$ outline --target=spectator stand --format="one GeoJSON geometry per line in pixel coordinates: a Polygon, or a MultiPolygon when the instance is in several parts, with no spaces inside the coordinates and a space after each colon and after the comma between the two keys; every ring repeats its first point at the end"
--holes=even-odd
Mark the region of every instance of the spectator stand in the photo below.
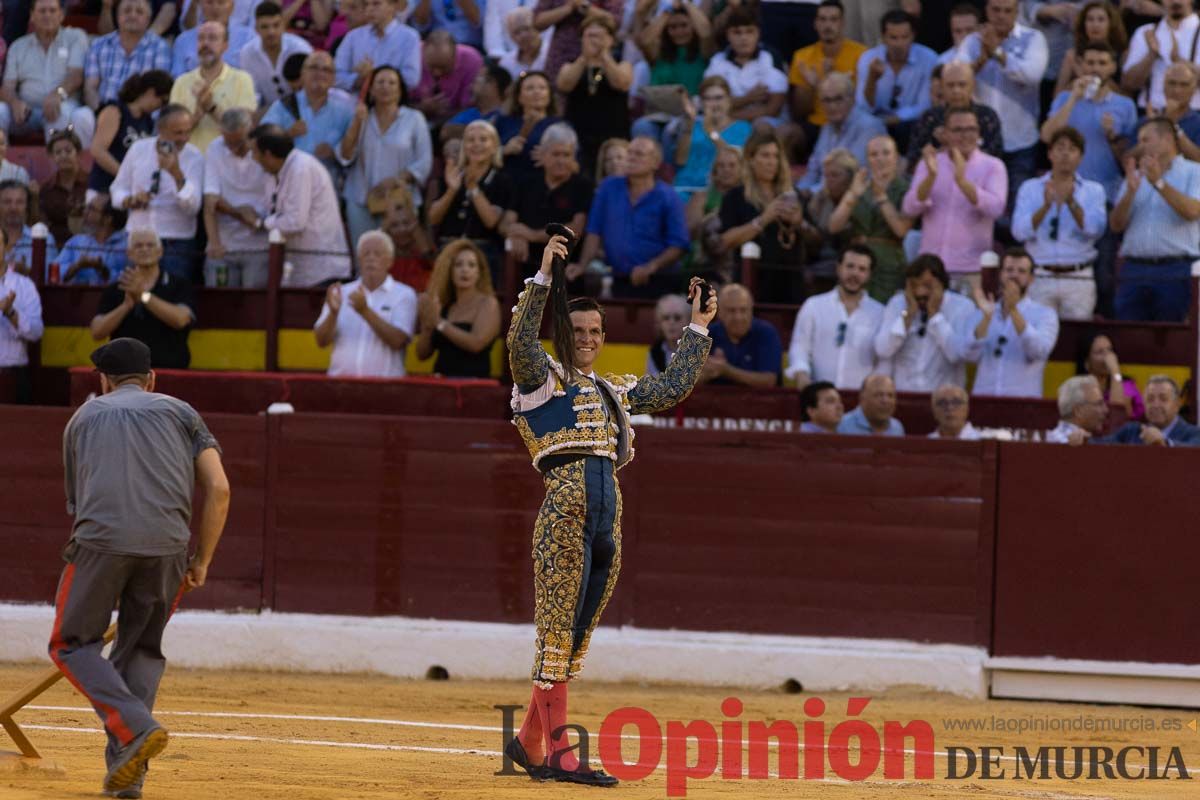
{"type": "MultiPolygon", "coordinates": [[[[325,298],[321,289],[281,289],[285,249],[279,236],[271,243],[271,275],[266,290],[205,288],[197,292],[199,325],[190,336],[195,370],[325,370],[329,354],[316,346],[311,331],[325,298]]],[[[1143,384],[1148,375],[1164,371],[1183,384],[1195,373],[1200,335],[1198,297],[1200,293],[1200,276],[1193,276],[1192,312],[1188,323],[1064,322],[1045,377],[1044,397],[1052,398],[1059,384],[1074,371],[1075,344],[1090,330],[1101,327],[1111,335],[1128,374],[1143,384]]],[[[45,285],[45,247],[44,228],[35,228],[33,276],[42,296],[46,332],[40,351],[40,366],[57,370],[86,363],[94,346],[87,328],[99,301],[101,288],[45,285]]],[[[607,300],[608,343],[598,368],[603,371],[642,374],[653,329],[653,300],[607,300]]],[[[756,315],[776,326],[783,340],[788,341],[797,310],[795,305],[756,303],[756,315]]],[[[504,324],[520,284],[520,268],[510,256],[506,258],[500,290],[504,324]]],[[[756,247],[742,248],[742,278],[753,290],[758,268],[756,247]]],[[[492,377],[505,378],[503,342],[499,340],[492,351],[492,377]]],[[[430,374],[433,362],[420,362],[410,353],[407,366],[411,375],[430,374]]],[[[42,375],[42,381],[61,390],[57,402],[65,402],[63,379],[42,375]]],[[[548,338],[548,320],[543,337],[548,338]]]]}
{"type": "MultiPolygon", "coordinates": [[[[1182,386],[1197,372],[1197,361],[1200,356],[1200,326],[1197,322],[1200,305],[1200,262],[1193,266],[1191,308],[1187,323],[1133,322],[1110,320],[1081,322],[1060,320],[1059,337],[1046,368],[1043,386],[1043,397],[1054,398],[1060,384],[1075,373],[1075,355],[1079,341],[1091,331],[1100,330],[1109,335],[1121,356],[1124,373],[1144,386],[1147,378],[1156,373],[1168,374],[1182,386]]],[[[789,341],[797,310],[797,306],[755,302],[755,316],[774,324],[785,343],[789,341]]],[[[760,267],[757,247],[751,241],[741,250],[743,282],[753,290],[760,267]]],[[[651,323],[647,320],[643,324],[648,331],[651,323]]],[[[973,366],[967,371],[973,380],[973,366]]]]}

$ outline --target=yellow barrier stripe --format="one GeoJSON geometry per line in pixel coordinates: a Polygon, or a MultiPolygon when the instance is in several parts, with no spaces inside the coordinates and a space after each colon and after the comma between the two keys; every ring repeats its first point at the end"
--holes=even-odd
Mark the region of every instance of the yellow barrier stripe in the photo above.
{"type": "MultiPolygon", "coordinates": [[[[189,342],[193,369],[256,371],[265,370],[265,331],[201,329],[190,332],[189,342]]],[[[42,342],[42,365],[52,367],[90,365],[89,355],[97,346],[86,327],[47,326],[42,342]]],[[[281,329],[279,336],[279,365],[281,369],[325,371],[329,366],[330,350],[317,347],[312,331],[308,329],[281,329]]],[[[639,344],[607,343],[596,364],[597,373],[644,374],[649,347],[639,344]]],[[[1166,374],[1181,384],[1189,378],[1190,370],[1183,366],[1122,364],[1123,375],[1135,379],[1139,387],[1145,387],[1147,379],[1154,374],[1166,374]]],[[[1061,383],[1074,374],[1074,362],[1050,361],[1045,372],[1043,397],[1054,398],[1061,383]]],[[[421,360],[416,358],[414,347],[408,347],[405,363],[410,374],[431,374],[435,359],[421,360]]],[[[500,378],[507,368],[502,340],[497,340],[491,351],[492,376],[500,378]]],[[[543,345],[549,350],[553,347],[548,340],[543,345]]]]}

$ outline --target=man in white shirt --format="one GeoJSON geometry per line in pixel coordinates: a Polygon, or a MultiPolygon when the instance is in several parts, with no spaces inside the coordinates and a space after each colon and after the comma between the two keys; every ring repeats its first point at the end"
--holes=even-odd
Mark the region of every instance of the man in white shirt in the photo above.
{"type": "Polygon", "coordinates": [[[394,244],[385,233],[377,230],[364,233],[357,245],[360,278],[345,285],[334,283],[328,287],[325,306],[313,330],[319,347],[333,346],[328,376],[397,378],[406,376],[405,351],[416,330],[417,296],[412,288],[393,279],[388,273],[394,257],[394,244]]]}
{"type": "Polygon", "coordinates": [[[931,408],[937,427],[927,438],[938,439],[980,440],[981,436],[968,420],[969,412],[969,398],[964,388],[954,384],[945,384],[938,387],[931,395],[931,408]]]}
{"type": "Polygon", "coordinates": [[[284,95],[289,94],[289,86],[283,75],[284,63],[294,54],[308,54],[312,52],[311,44],[295,34],[285,32],[281,8],[278,3],[267,0],[258,5],[255,11],[255,29],[257,36],[242,48],[237,65],[251,75],[262,106],[268,106],[284,95]]]}
{"type": "Polygon", "coordinates": [[[1049,443],[1078,445],[1101,433],[1108,414],[1108,407],[1098,381],[1093,375],[1077,375],[1068,379],[1059,387],[1057,403],[1060,415],[1060,423],[1046,434],[1045,441],[1049,443]]]}
{"type": "Polygon", "coordinates": [[[1017,22],[1018,0],[988,0],[986,7],[987,21],[977,32],[969,35],[960,46],[958,59],[970,62],[976,74],[976,101],[995,110],[1000,119],[1004,146],[1004,160],[1009,176],[1009,203],[1010,207],[1019,185],[1035,174],[1035,148],[1039,138],[1039,124],[1041,111],[1040,86],[1047,69],[1049,54],[1047,43],[1042,32],[1017,22]]]}
{"type": "Polygon", "coordinates": [[[202,202],[204,157],[197,148],[189,143],[192,115],[186,107],[171,103],[161,110],[157,123],[157,136],[139,140],[130,146],[110,189],[113,207],[128,211],[126,230],[150,229],[157,232],[165,249],[159,265],[168,273],[191,280],[200,258],[194,242],[197,231],[197,218],[202,202]]]}
{"type": "MultiPolygon", "coordinates": [[[[42,309],[39,296],[33,281],[8,266],[7,259],[0,258],[0,402],[29,402],[31,389],[28,368],[28,344],[39,341],[43,333],[42,309]]],[[[0,243],[6,244],[4,235],[0,234],[0,243]]]]}
{"type": "Polygon", "coordinates": [[[1096,303],[1097,292],[1093,267],[1097,257],[1097,243],[1107,228],[1106,190],[1100,183],[1079,177],[1078,172],[1086,143],[1078,130],[1068,126],[1056,130],[1050,139],[1048,150],[1051,170],[1043,176],[1026,181],[1019,189],[1012,216],[1012,233],[1015,239],[1023,243],[1037,265],[1036,281],[1030,291],[1033,299],[1055,310],[1061,319],[1091,321],[1096,303]]]}
{"type": "Polygon", "coordinates": [[[1057,340],[1059,328],[1058,316],[1053,310],[1034,301],[1026,295],[1034,279],[1034,261],[1026,251],[1020,248],[1009,248],[1001,258],[1000,273],[1001,293],[998,299],[985,295],[980,287],[975,289],[975,299],[978,309],[969,322],[973,329],[966,359],[979,365],[972,392],[978,395],[1022,397],[1041,397],[1045,366],[1057,340]]]}
{"type": "Polygon", "coordinates": [[[968,343],[965,327],[974,310],[974,304],[965,297],[949,290],[949,276],[941,259],[934,254],[922,254],[906,267],[904,291],[894,295],[885,308],[882,321],[874,340],[875,353],[878,358],[892,361],[892,374],[898,391],[926,392],[944,384],[966,386],[965,360],[968,343]]]}
{"type": "Polygon", "coordinates": [[[64,15],[60,0],[35,0],[31,14],[32,31],[14,42],[9,49],[5,61],[3,86],[0,91],[0,126],[7,132],[22,134],[39,130],[49,138],[50,131],[71,125],[85,150],[89,147],[95,127],[95,117],[90,108],[82,104],[83,68],[88,46],[87,34],[76,28],[62,27],[64,15]]]}
{"type": "MultiPolygon", "coordinates": [[[[498,57],[498,65],[507,70],[514,80],[518,79],[522,73],[529,71],[540,71],[544,70],[550,42],[554,32],[553,26],[545,31],[540,32],[534,27],[532,10],[528,7],[515,8],[504,17],[504,27],[507,32],[506,38],[512,41],[512,48],[498,57]]],[[[487,14],[491,15],[494,4],[488,3],[487,14]]]]}
{"type": "MultiPolygon", "coordinates": [[[[1157,22],[1140,26],[1131,36],[1123,67],[1120,87],[1127,92],[1138,92],[1137,105],[1143,110],[1163,108],[1166,104],[1164,86],[1166,69],[1178,61],[1195,64],[1200,63],[1200,17],[1194,12],[1194,0],[1165,0],[1163,18],[1157,22]]],[[[1200,93],[1191,99],[1192,109],[1200,109],[1200,93]]]]}
{"type": "Polygon", "coordinates": [[[714,55],[704,73],[705,78],[715,75],[723,77],[729,84],[733,100],[732,115],[735,119],[754,121],[761,118],[773,124],[781,118],[788,88],[787,75],[775,66],[770,53],[761,47],[759,24],[756,17],[745,7],[736,7],[727,19],[726,36],[730,43],[727,49],[714,55]]]}
{"type": "Polygon", "coordinates": [[[838,284],[835,290],[808,298],[798,312],[792,334],[785,377],[793,380],[801,390],[811,381],[829,381],[840,389],[858,389],[866,377],[876,370],[874,339],[884,312],[883,305],[869,296],[865,290],[874,264],[874,255],[865,245],[851,244],[840,254],[836,271],[838,284]]]}
{"type": "Polygon", "coordinates": [[[265,171],[274,177],[268,214],[263,223],[267,229],[278,229],[286,236],[287,258],[294,268],[291,276],[285,275],[285,285],[299,287],[317,286],[333,279],[350,277],[350,262],[337,195],[328,171],[314,156],[294,148],[291,138],[277,125],[261,125],[251,133],[255,158],[265,171]]]}
{"type": "Polygon", "coordinates": [[[248,109],[232,109],[223,113],[221,121],[222,135],[209,146],[205,160],[204,197],[204,221],[208,239],[204,276],[206,286],[253,288],[265,288],[268,280],[268,236],[263,223],[269,207],[272,182],[251,153],[249,134],[253,124],[253,112],[248,109]]]}
{"type": "MultiPolygon", "coordinates": [[[[501,62],[507,57],[511,57],[518,49],[519,45],[510,23],[514,11],[524,9],[530,12],[527,22],[532,27],[532,10],[537,4],[531,0],[488,0],[484,10],[483,41],[484,51],[489,58],[501,62]]],[[[544,35],[547,41],[553,32],[553,26],[544,35]]]]}

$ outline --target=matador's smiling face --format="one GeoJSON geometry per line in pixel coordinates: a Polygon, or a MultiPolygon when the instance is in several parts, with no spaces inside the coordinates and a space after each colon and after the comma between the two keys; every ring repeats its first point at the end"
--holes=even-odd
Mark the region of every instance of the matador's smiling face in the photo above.
{"type": "Polygon", "coordinates": [[[593,365],[603,346],[605,337],[602,318],[600,312],[592,310],[586,311],[575,311],[570,314],[575,350],[575,366],[582,372],[586,374],[592,371],[593,365]]]}

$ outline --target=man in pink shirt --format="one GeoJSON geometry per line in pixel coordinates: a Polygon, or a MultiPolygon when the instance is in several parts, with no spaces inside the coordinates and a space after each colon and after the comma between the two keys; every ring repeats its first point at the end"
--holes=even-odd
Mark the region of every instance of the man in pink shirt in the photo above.
{"type": "Polygon", "coordinates": [[[941,258],[952,277],[978,284],[980,254],[993,249],[994,221],[1004,213],[1008,183],[1007,172],[1003,161],[978,149],[980,130],[974,110],[966,108],[949,111],[945,121],[946,149],[936,152],[928,145],[903,202],[903,213],[911,217],[923,216],[921,252],[935,254],[941,258]]]}
{"type": "Polygon", "coordinates": [[[468,45],[457,44],[451,33],[443,29],[429,33],[423,45],[421,80],[417,86],[410,89],[412,103],[423,113],[432,125],[438,125],[472,104],[471,88],[476,75],[483,66],[483,59],[479,52],[468,45]]]}

